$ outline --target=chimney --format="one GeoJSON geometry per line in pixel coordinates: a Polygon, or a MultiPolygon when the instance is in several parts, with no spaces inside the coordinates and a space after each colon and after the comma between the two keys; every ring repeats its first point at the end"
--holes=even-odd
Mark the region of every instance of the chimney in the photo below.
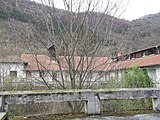
{"type": "Polygon", "coordinates": [[[55,60],[56,54],[55,45],[53,44],[51,44],[47,49],[49,53],[49,55],[51,58],[51,60],[55,60]]]}

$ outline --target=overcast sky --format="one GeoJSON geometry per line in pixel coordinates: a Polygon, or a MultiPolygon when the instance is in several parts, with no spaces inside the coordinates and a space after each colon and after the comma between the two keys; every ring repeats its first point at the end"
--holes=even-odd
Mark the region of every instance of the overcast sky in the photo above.
{"type": "MultiPolygon", "coordinates": [[[[137,19],[143,16],[150,14],[154,14],[160,12],[160,0],[124,0],[123,1],[124,6],[129,1],[129,3],[128,3],[126,11],[119,17],[121,18],[125,18],[123,19],[130,20],[137,19]]],[[[64,0],[54,0],[56,1],[55,3],[57,8],[59,8],[63,9],[63,3],[62,1],[64,0]]],[[[104,4],[105,2],[106,1],[108,0],[104,0],[104,4]]],[[[37,1],[39,0],[35,0],[33,1],[37,1]]],[[[114,0],[116,1],[118,0],[114,0]]]]}
{"type": "MultiPolygon", "coordinates": [[[[123,13],[121,17],[127,19],[127,20],[131,20],[139,18],[145,15],[159,13],[160,11],[160,0],[130,0],[128,5],[127,7],[127,11],[126,9],[125,13],[123,13]]],[[[126,1],[128,0],[124,0],[126,1]]]]}

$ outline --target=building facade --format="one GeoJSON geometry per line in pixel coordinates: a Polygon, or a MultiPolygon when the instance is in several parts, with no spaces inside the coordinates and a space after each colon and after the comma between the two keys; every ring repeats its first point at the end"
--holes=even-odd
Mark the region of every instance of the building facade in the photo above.
{"type": "MultiPolygon", "coordinates": [[[[60,84],[64,82],[65,86],[69,86],[71,85],[72,77],[73,72],[77,72],[76,73],[74,77],[76,84],[80,84],[79,83],[82,79],[82,77],[84,77],[82,83],[85,86],[93,84],[101,84],[105,83],[109,80],[114,78],[118,79],[123,77],[124,71],[125,70],[129,67],[134,66],[139,66],[143,68],[147,68],[149,76],[153,79],[153,82],[157,85],[155,86],[160,86],[160,52],[160,46],[156,46],[144,49],[123,55],[114,57],[115,58],[99,57],[94,57],[94,59],[90,57],[86,58],[86,57],[81,58],[80,56],[74,56],[74,58],[71,64],[68,64],[69,57],[65,56],[58,56],[59,62],[58,62],[54,59],[46,55],[23,54],[19,57],[15,56],[11,56],[5,57],[6,58],[0,60],[0,81],[1,83],[5,82],[8,78],[15,78],[11,80],[22,81],[31,81],[36,84],[44,84],[56,85],[60,84]],[[128,56],[130,57],[125,57],[128,56]],[[74,69],[73,67],[74,64],[74,69]],[[70,70],[73,69],[75,70],[70,70]]],[[[54,52],[55,53],[55,49],[54,52]]]]}

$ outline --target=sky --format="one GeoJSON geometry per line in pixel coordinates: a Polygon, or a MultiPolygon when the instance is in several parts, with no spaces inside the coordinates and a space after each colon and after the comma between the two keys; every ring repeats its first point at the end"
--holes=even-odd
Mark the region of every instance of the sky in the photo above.
{"type": "MultiPolygon", "coordinates": [[[[125,9],[126,8],[125,12],[123,12],[123,13],[119,18],[125,19],[130,21],[136,19],[137,19],[146,15],[151,14],[159,13],[160,11],[160,0],[123,0],[123,9],[125,9]],[[126,6],[127,4],[127,7],[126,6]]],[[[63,9],[63,3],[62,1],[64,0],[53,0],[56,1],[55,4],[57,8],[63,9]]],[[[105,3],[107,0],[103,0],[104,2],[103,4],[105,5],[105,3]]],[[[33,0],[36,1],[40,1],[38,0],[33,0]]],[[[112,0],[115,1],[119,1],[117,0],[112,0]]],[[[122,0],[118,0],[120,1],[122,0]]]]}
{"type": "MultiPolygon", "coordinates": [[[[122,14],[121,18],[126,18],[124,19],[130,20],[137,19],[145,15],[159,13],[160,11],[160,0],[130,0],[128,6],[127,4],[127,8],[126,11],[122,14]]],[[[125,2],[128,0],[123,1],[125,2]]]]}

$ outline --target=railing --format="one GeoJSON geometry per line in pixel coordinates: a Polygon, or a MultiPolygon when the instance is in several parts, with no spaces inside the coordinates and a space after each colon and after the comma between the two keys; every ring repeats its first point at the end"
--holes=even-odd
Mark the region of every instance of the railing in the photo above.
{"type": "Polygon", "coordinates": [[[153,108],[153,110],[158,111],[160,110],[160,89],[152,88],[137,88],[135,89],[117,89],[111,90],[113,89],[108,90],[106,89],[86,90],[71,90],[43,91],[36,92],[32,91],[11,91],[0,92],[0,107],[1,112],[7,112],[8,110],[8,105],[13,104],[20,104],[39,103],[56,102],[75,101],[86,101],[85,110],[86,114],[100,114],[100,100],[106,99],[104,100],[115,99],[131,99],[148,98],[152,98],[153,108]]]}

